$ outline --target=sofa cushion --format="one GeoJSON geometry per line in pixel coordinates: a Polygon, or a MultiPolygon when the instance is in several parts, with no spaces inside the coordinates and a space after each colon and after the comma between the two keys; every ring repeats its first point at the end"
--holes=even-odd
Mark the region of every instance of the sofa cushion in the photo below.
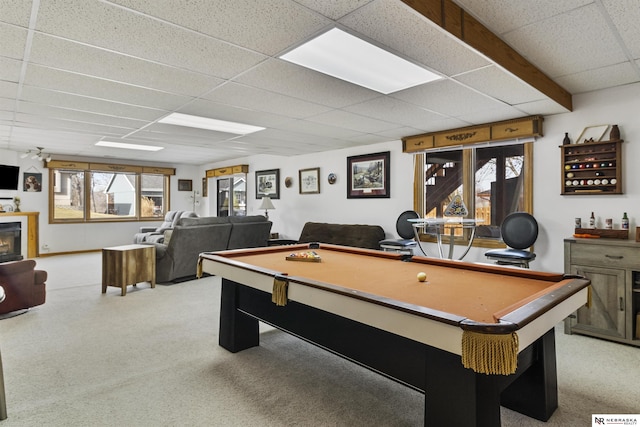
{"type": "Polygon", "coordinates": [[[299,239],[299,243],[304,243],[317,242],[356,247],[372,249],[379,249],[379,242],[385,238],[384,230],[380,226],[374,225],[348,224],[334,224],[307,222],[304,226],[299,239]]]}
{"type": "Polygon", "coordinates": [[[227,217],[231,223],[246,223],[259,222],[263,222],[267,221],[266,217],[262,215],[254,215],[250,216],[235,216],[227,217]]]}
{"type": "Polygon", "coordinates": [[[188,217],[186,218],[180,218],[177,223],[177,226],[197,226],[201,225],[224,224],[229,223],[229,217],[188,217]]]}
{"type": "Polygon", "coordinates": [[[268,246],[268,242],[272,223],[271,221],[266,221],[264,217],[261,216],[262,220],[253,222],[239,222],[233,223],[228,245],[228,249],[234,249],[258,247],[263,247],[268,246]]]}

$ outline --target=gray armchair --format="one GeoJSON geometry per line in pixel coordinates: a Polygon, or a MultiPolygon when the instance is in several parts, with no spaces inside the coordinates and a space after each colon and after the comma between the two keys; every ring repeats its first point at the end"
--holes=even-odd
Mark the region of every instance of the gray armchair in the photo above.
{"type": "Polygon", "coordinates": [[[167,230],[173,229],[180,218],[197,217],[197,214],[191,211],[168,211],[165,216],[164,221],[159,227],[140,227],[139,232],[134,235],[134,243],[138,244],[146,242],[157,243],[162,243],[164,240],[164,232],[167,230]]]}

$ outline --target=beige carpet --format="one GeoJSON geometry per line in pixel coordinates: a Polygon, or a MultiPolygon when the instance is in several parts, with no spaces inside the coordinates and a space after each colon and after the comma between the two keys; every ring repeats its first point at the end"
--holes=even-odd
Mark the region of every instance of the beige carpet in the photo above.
{"type": "MultiPolygon", "coordinates": [[[[233,355],[217,345],[219,279],[213,277],[152,289],[146,283],[130,289],[124,298],[115,287],[103,295],[100,286],[100,254],[93,254],[38,258],[38,266],[49,271],[47,303],[22,315],[0,321],[0,342],[4,367],[9,418],[0,427],[19,426],[416,426],[423,424],[424,403],[422,395],[281,332],[264,327],[261,346],[233,355]]],[[[560,406],[548,424],[502,409],[503,426],[591,426],[591,413],[640,413],[640,349],[585,337],[564,335],[559,328],[557,334],[560,406]]]]}

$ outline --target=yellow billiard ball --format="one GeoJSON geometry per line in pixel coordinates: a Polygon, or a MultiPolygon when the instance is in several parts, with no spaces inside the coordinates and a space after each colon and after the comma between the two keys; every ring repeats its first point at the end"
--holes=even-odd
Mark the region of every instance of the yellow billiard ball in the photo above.
{"type": "Polygon", "coordinates": [[[426,273],[422,272],[419,272],[417,275],[417,277],[418,281],[422,282],[426,281],[427,276],[426,273]]]}

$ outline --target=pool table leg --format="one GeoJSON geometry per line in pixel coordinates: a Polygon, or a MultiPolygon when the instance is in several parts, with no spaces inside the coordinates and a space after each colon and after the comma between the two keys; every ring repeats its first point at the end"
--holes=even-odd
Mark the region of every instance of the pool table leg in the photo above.
{"type": "Polygon", "coordinates": [[[534,343],[531,366],[503,391],[502,398],[502,405],[508,408],[542,421],[547,421],[558,406],[556,353],[554,328],[552,328],[534,343]]]}
{"type": "Polygon", "coordinates": [[[463,368],[460,362],[460,356],[435,348],[427,346],[426,369],[425,412],[425,425],[467,427],[500,427],[500,382],[496,382],[493,376],[475,374],[472,370],[463,368]]]}
{"type": "Polygon", "coordinates": [[[558,406],[557,393],[557,379],[554,329],[553,328],[518,355],[518,370],[514,375],[508,376],[478,374],[462,367],[459,356],[426,345],[425,425],[449,425],[463,427],[500,427],[500,405],[539,420],[547,421],[558,406]]]}
{"type": "Polygon", "coordinates": [[[259,345],[259,325],[258,320],[239,311],[238,312],[239,300],[238,286],[235,282],[222,278],[222,284],[220,314],[219,345],[233,353],[235,353],[259,345]]]}

